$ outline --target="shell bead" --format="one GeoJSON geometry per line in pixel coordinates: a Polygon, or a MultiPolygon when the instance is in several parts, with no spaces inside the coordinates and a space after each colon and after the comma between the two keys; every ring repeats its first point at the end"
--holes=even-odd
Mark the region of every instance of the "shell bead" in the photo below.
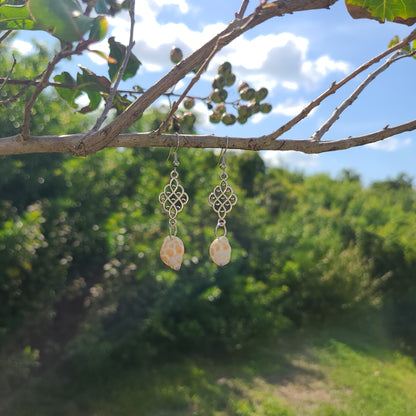
{"type": "Polygon", "coordinates": [[[210,256],[213,262],[219,266],[224,266],[230,262],[231,256],[231,247],[226,236],[220,236],[213,241],[210,246],[210,256]]]}
{"type": "Polygon", "coordinates": [[[176,271],[180,270],[182,264],[184,252],[184,245],[182,241],[179,237],[173,236],[167,236],[164,240],[160,250],[160,255],[161,259],[165,264],[171,268],[176,271]]]}

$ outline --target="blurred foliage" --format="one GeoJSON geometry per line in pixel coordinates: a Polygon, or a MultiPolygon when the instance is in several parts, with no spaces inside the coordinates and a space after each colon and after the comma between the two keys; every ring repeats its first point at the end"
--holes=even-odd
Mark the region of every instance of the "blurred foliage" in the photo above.
{"type": "MultiPolygon", "coordinates": [[[[165,267],[159,258],[159,248],[168,231],[168,221],[158,201],[158,195],[168,179],[172,165],[167,161],[168,149],[111,149],[84,159],[58,155],[32,155],[1,158],[0,171],[0,340],[4,354],[21,363],[19,373],[10,369],[1,373],[24,378],[28,368],[39,364],[64,363],[67,369],[83,374],[114,365],[127,366],[150,359],[194,352],[210,354],[243,349],[260,337],[278,334],[294,325],[306,325],[339,317],[346,311],[379,308],[386,314],[385,324],[397,337],[410,345],[415,344],[416,282],[416,194],[411,179],[404,175],[364,188],[355,172],[345,171],[336,180],[322,174],[309,177],[281,169],[267,169],[257,153],[227,154],[229,180],[239,200],[226,222],[233,251],[231,264],[219,269],[209,260],[208,247],[214,236],[216,218],[206,199],[219,180],[218,155],[206,150],[179,150],[181,180],[191,200],[178,218],[178,235],[184,240],[186,251],[181,271],[176,273],[165,267]]],[[[33,128],[38,132],[53,133],[77,132],[85,127],[69,106],[58,109],[52,92],[39,99],[33,128]]],[[[0,128],[12,134],[16,133],[11,114],[19,121],[23,106],[16,101],[13,113],[0,109],[0,128]]],[[[153,109],[134,126],[137,132],[150,127],[162,115],[153,109]]],[[[3,392],[7,393],[17,381],[3,381],[3,392]]]]}

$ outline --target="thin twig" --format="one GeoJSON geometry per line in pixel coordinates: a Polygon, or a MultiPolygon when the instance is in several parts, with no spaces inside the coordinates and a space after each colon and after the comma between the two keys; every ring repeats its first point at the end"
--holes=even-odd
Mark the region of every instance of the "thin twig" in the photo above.
{"type": "Polygon", "coordinates": [[[52,60],[48,64],[46,69],[42,74],[42,78],[36,86],[34,93],[25,105],[22,128],[21,137],[25,141],[30,135],[30,125],[31,111],[35,102],[43,90],[48,87],[50,77],[54,69],[59,62],[63,59],[76,54],[82,54],[83,51],[88,48],[88,46],[91,42],[91,40],[86,40],[79,43],[75,49],[71,49],[71,46],[66,47],[57,53],[52,60]]]}
{"type": "Polygon", "coordinates": [[[14,69],[17,62],[14,56],[15,55],[12,55],[13,59],[13,62],[10,70],[6,77],[3,81],[1,85],[0,86],[0,92],[1,92],[3,88],[4,88],[12,73],[14,69]]]}
{"type": "Polygon", "coordinates": [[[246,11],[247,7],[249,3],[249,0],[243,0],[243,1],[240,8],[238,13],[235,13],[235,17],[238,19],[242,19],[243,18],[246,11]]]}
{"type": "MultiPolygon", "coordinates": [[[[32,86],[38,85],[40,83],[39,79],[43,76],[44,72],[40,73],[42,74],[37,75],[34,79],[29,81],[30,82],[19,83],[13,82],[16,80],[11,79],[7,81],[6,85],[23,85],[19,92],[12,96],[4,100],[0,101],[0,106],[11,103],[16,101],[32,86]]],[[[0,78],[0,81],[4,81],[6,79],[4,78],[0,78]]],[[[49,87],[49,82],[48,85],[49,87]]]]}
{"type": "Polygon", "coordinates": [[[311,113],[311,111],[317,107],[329,96],[335,92],[354,78],[382,59],[396,51],[401,49],[413,40],[416,39],[416,29],[400,42],[363,64],[340,81],[338,82],[333,82],[327,90],[314,100],[309,103],[302,111],[288,122],[273,132],[259,139],[259,146],[265,146],[271,143],[279,137],[288,131],[311,113]]]}
{"type": "Polygon", "coordinates": [[[170,111],[166,118],[160,125],[158,129],[156,130],[155,135],[160,135],[166,128],[171,118],[177,110],[180,104],[187,95],[191,89],[200,78],[200,77],[203,72],[207,67],[217,52],[219,48],[219,44],[220,38],[211,53],[203,64],[198,70],[196,74],[192,79],[188,85],[178,99],[178,100],[174,101],[171,106],[170,111]]]}
{"type": "Polygon", "coordinates": [[[6,31],[3,35],[0,36],[0,43],[4,41],[13,31],[14,30],[10,30],[6,31]]]}
{"type": "Polygon", "coordinates": [[[117,76],[116,80],[111,88],[103,111],[101,115],[97,120],[94,126],[91,130],[91,133],[97,131],[101,126],[107,117],[109,112],[112,108],[114,99],[118,91],[117,90],[126,70],[131,54],[133,48],[135,44],[134,39],[135,13],[134,15],[135,5],[135,0],[130,0],[129,12],[130,18],[130,34],[129,43],[125,50],[124,57],[117,76]]]}
{"type": "Polygon", "coordinates": [[[69,49],[64,49],[57,53],[52,60],[48,64],[46,69],[43,74],[42,80],[37,85],[35,90],[31,97],[28,101],[25,106],[23,120],[22,130],[21,135],[24,140],[30,136],[30,123],[31,111],[36,100],[41,93],[47,86],[49,78],[58,62],[62,60],[64,57],[69,56],[69,49]]]}
{"type": "Polygon", "coordinates": [[[354,91],[333,113],[327,121],[312,135],[310,140],[315,141],[320,141],[323,136],[332,126],[339,118],[344,111],[351,105],[354,103],[354,102],[368,85],[380,74],[388,68],[396,59],[401,53],[400,51],[396,51],[392,56],[385,61],[378,69],[367,76],[367,77],[354,91]]]}

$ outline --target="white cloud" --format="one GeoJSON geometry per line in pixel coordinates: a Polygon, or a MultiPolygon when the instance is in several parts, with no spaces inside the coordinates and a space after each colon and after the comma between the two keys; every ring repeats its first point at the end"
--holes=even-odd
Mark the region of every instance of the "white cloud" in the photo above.
{"type": "Polygon", "coordinates": [[[25,55],[30,53],[34,51],[33,45],[29,42],[17,39],[15,40],[14,40],[12,44],[12,48],[18,51],[22,54],[25,55]]]}
{"type": "Polygon", "coordinates": [[[286,101],[277,105],[273,107],[272,112],[269,114],[258,113],[254,115],[251,119],[252,122],[256,124],[262,122],[264,118],[269,116],[272,114],[281,116],[282,115],[288,117],[293,117],[300,113],[304,107],[309,103],[302,99],[295,100],[291,99],[287,99],[286,101]]]}
{"type": "Polygon", "coordinates": [[[319,165],[319,154],[305,154],[301,152],[291,151],[287,151],[283,152],[279,151],[262,151],[261,155],[267,166],[272,167],[279,167],[291,170],[301,170],[317,168],[319,165]]]}
{"type": "Polygon", "coordinates": [[[189,12],[189,7],[186,0],[155,0],[154,3],[155,3],[159,6],[170,5],[174,5],[178,6],[181,12],[181,13],[185,14],[189,12]]]}
{"type": "Polygon", "coordinates": [[[308,102],[302,99],[295,100],[289,99],[284,102],[285,103],[280,103],[272,109],[272,114],[281,115],[283,115],[289,117],[293,117],[300,113],[303,109],[308,103],[308,102]]]}
{"type": "Polygon", "coordinates": [[[387,139],[367,145],[367,146],[377,150],[392,152],[405,148],[411,145],[412,141],[411,138],[401,139],[397,137],[394,137],[387,139]]]}
{"type": "MultiPolygon", "coordinates": [[[[312,59],[308,57],[309,45],[309,40],[304,37],[285,32],[278,34],[259,35],[251,39],[243,35],[238,38],[220,52],[213,60],[208,71],[203,77],[212,79],[215,74],[217,66],[226,60],[231,62],[237,75],[250,83],[256,88],[263,86],[272,89],[279,85],[288,90],[297,90],[300,86],[313,87],[325,77],[334,72],[346,73],[350,65],[343,61],[336,61],[325,55],[312,59]]],[[[220,22],[203,26],[200,31],[191,29],[182,22],[173,21],[161,24],[159,17],[163,7],[168,5],[175,6],[183,14],[187,14],[190,8],[186,0],[143,0],[137,3],[136,18],[135,39],[136,43],[134,51],[142,62],[144,70],[153,72],[165,70],[172,66],[168,55],[173,45],[181,48],[185,57],[200,47],[218,33],[225,28],[225,24],[220,22]]],[[[126,24],[127,15],[123,17],[116,17],[110,21],[113,28],[112,34],[120,42],[127,43],[129,35],[129,24],[126,24]]]]}
{"type": "Polygon", "coordinates": [[[306,38],[285,32],[278,34],[260,35],[252,39],[242,36],[237,39],[220,52],[213,62],[217,65],[225,60],[229,60],[240,77],[252,84],[256,88],[263,86],[272,89],[279,85],[286,89],[294,91],[298,90],[300,86],[313,87],[332,72],[339,72],[344,73],[348,72],[350,65],[343,61],[335,61],[325,55],[313,60],[308,59],[309,42],[306,38]]]}

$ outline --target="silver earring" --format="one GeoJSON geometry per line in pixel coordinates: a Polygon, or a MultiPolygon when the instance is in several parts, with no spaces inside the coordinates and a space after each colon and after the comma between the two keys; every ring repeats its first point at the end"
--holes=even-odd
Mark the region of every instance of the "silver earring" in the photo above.
{"type": "Polygon", "coordinates": [[[184,245],[181,239],[176,236],[177,232],[176,216],[181,212],[187,203],[189,198],[182,185],[180,185],[178,179],[179,175],[176,168],[179,166],[177,151],[179,147],[179,136],[177,136],[178,140],[177,146],[173,153],[173,168],[170,174],[170,181],[159,195],[159,201],[162,205],[163,209],[169,216],[169,234],[165,239],[160,250],[160,256],[162,261],[177,272],[180,268],[183,260],[184,250],[184,245]]]}
{"type": "Polygon", "coordinates": [[[223,266],[229,263],[231,256],[231,247],[227,238],[226,217],[227,213],[229,213],[237,202],[238,198],[227,181],[228,175],[226,172],[225,154],[228,148],[228,136],[227,138],[227,147],[223,149],[220,155],[220,167],[223,171],[220,175],[220,184],[215,187],[213,191],[209,196],[208,201],[218,216],[217,224],[215,230],[215,239],[210,246],[210,256],[213,262],[219,266],[223,266]],[[222,229],[222,235],[219,236],[220,229],[222,229]]]}

